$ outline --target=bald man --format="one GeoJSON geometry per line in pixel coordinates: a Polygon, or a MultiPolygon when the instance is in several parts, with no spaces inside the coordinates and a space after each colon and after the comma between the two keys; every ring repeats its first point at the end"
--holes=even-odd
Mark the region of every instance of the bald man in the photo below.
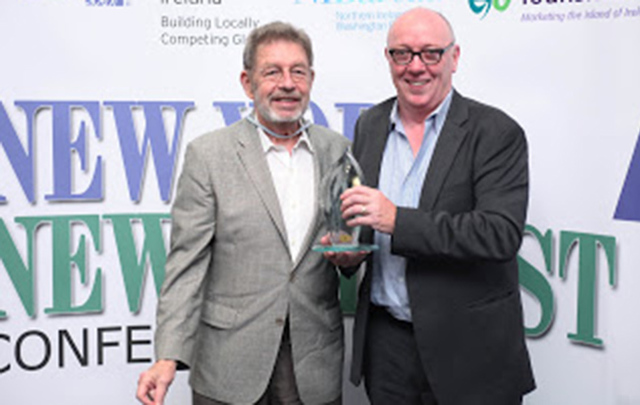
{"type": "MultiPolygon", "coordinates": [[[[512,119],[500,110],[463,97],[452,86],[452,77],[457,69],[461,51],[449,22],[439,13],[420,7],[402,14],[390,27],[385,54],[397,95],[365,111],[356,124],[353,150],[370,184],[351,188],[342,195],[343,215],[351,226],[364,225],[363,241],[380,245],[380,249],[366,259],[366,273],[361,284],[354,333],[354,349],[351,380],[358,385],[363,377],[371,404],[504,405],[521,404],[523,395],[536,388],[525,343],[516,254],[521,244],[528,202],[528,159],[524,130],[512,119]]],[[[326,254],[338,266],[355,266],[365,258],[361,253],[326,254]]]]}

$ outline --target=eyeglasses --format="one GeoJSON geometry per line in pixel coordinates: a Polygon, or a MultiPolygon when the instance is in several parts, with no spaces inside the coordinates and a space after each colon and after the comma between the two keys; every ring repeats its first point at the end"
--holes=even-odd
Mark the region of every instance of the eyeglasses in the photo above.
{"type": "MultiPolygon", "coordinates": [[[[284,79],[285,72],[281,68],[277,67],[270,67],[260,71],[260,75],[263,79],[271,82],[278,83],[284,79]]],[[[308,81],[311,75],[311,70],[308,68],[300,66],[301,67],[294,67],[289,71],[289,75],[292,81],[297,83],[302,82],[308,81]]]]}
{"type": "Polygon", "coordinates": [[[419,51],[413,51],[409,49],[389,49],[388,52],[395,64],[400,65],[409,65],[417,54],[424,65],[434,65],[440,62],[443,54],[454,45],[455,42],[452,42],[444,48],[432,48],[419,51]]]}

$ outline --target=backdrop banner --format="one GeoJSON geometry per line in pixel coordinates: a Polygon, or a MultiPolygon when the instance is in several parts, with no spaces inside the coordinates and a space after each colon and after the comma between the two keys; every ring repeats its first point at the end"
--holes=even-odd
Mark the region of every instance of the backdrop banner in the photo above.
{"type": "MultiPolygon", "coordinates": [[[[398,14],[418,5],[441,11],[451,20],[462,55],[453,83],[458,92],[505,110],[524,127],[530,145],[531,191],[526,233],[519,257],[525,323],[538,389],[524,400],[526,405],[639,405],[640,319],[635,311],[640,307],[640,79],[640,0],[180,0],[2,0],[0,7],[0,403],[10,405],[38,404],[85,405],[134,404],[138,374],[152,364],[155,309],[169,243],[171,205],[187,143],[202,133],[236,122],[252,108],[240,85],[241,53],[250,29],[281,19],[307,30],[314,43],[316,76],[308,118],[352,138],[354,122],[362,110],[395,94],[384,55],[387,29],[398,14]]],[[[167,399],[169,405],[190,403],[187,373],[180,371],[167,399]]],[[[344,404],[367,404],[364,394],[345,380],[344,404]]],[[[344,282],[341,290],[345,312],[354,311],[355,283],[344,282]]],[[[352,320],[348,313],[345,318],[349,342],[352,320]]]]}

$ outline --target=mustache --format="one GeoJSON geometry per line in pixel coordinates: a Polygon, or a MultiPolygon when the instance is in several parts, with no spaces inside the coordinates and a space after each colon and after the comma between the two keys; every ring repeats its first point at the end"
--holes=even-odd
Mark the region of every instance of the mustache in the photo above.
{"type": "Polygon", "coordinates": [[[294,90],[290,91],[279,91],[270,95],[269,94],[269,99],[290,98],[299,100],[303,98],[301,94],[297,91],[294,90]]]}

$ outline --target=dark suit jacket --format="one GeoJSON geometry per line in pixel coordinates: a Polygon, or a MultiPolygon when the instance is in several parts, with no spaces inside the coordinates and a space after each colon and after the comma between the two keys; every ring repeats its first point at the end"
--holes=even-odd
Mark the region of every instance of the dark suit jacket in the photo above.
{"type": "MultiPolygon", "coordinates": [[[[526,139],[520,126],[503,112],[463,97],[454,91],[450,109],[435,149],[423,187],[419,207],[415,209],[398,207],[395,230],[391,240],[392,253],[407,258],[406,279],[415,335],[422,363],[439,405],[500,405],[534,389],[535,385],[525,341],[516,256],[521,243],[528,200],[528,164],[526,139]]],[[[354,154],[361,164],[368,185],[377,187],[381,160],[390,128],[389,115],[395,99],[389,99],[363,113],[356,124],[353,148],[354,154]]],[[[371,286],[371,257],[360,290],[354,333],[354,348],[351,381],[359,384],[366,361],[363,357],[371,286]]],[[[373,231],[365,229],[362,234],[365,241],[372,241],[373,231]]]]}

